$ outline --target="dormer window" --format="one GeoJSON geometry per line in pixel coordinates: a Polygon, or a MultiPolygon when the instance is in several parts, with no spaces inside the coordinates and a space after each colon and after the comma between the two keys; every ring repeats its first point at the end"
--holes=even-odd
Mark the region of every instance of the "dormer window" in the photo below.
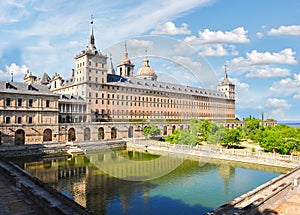
{"type": "Polygon", "coordinates": [[[5,85],[6,85],[6,89],[13,89],[17,90],[17,88],[8,82],[6,82],[5,85]]]}
{"type": "Polygon", "coordinates": [[[38,91],[38,89],[34,87],[30,84],[29,86],[28,84],[28,90],[34,91],[38,91]]]}

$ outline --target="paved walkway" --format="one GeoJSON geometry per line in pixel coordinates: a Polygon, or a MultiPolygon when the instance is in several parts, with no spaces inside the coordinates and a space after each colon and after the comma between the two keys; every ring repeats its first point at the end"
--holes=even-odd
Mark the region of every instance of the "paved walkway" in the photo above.
{"type": "Polygon", "coordinates": [[[3,175],[0,172],[0,215],[5,215],[10,214],[17,215],[22,214],[31,215],[38,214],[42,214],[38,206],[37,206],[30,200],[14,185],[3,175]]]}
{"type": "Polygon", "coordinates": [[[278,206],[273,209],[274,213],[274,214],[283,215],[300,215],[300,184],[291,194],[287,196],[287,198],[282,201],[278,206]]]}

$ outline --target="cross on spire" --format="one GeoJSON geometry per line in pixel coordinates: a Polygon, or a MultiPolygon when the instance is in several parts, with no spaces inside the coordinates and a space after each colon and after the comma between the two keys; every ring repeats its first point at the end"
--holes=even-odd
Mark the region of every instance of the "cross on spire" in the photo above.
{"type": "Polygon", "coordinates": [[[94,18],[93,14],[91,14],[91,24],[93,24],[94,18]]]}

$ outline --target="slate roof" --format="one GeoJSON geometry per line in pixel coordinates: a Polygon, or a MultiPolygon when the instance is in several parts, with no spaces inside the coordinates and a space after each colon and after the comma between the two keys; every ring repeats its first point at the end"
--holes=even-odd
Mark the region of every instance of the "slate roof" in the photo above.
{"type": "Polygon", "coordinates": [[[200,88],[193,87],[176,84],[166,83],[164,82],[154,81],[132,77],[124,77],[117,75],[108,74],[107,79],[107,84],[112,86],[127,87],[148,90],[165,92],[190,95],[204,96],[213,98],[217,98],[226,99],[226,93],[222,92],[200,88]]]}
{"type": "Polygon", "coordinates": [[[60,96],[56,94],[51,92],[48,88],[48,87],[44,85],[34,84],[29,84],[17,82],[8,82],[0,81],[0,92],[12,93],[25,94],[39,95],[56,96],[60,96]]]}

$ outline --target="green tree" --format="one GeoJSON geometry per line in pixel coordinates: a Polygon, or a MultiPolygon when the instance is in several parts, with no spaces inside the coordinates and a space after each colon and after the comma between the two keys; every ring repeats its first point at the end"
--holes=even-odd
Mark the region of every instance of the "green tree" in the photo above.
{"type": "Polygon", "coordinates": [[[184,130],[181,130],[178,138],[176,142],[176,143],[181,144],[192,145],[196,145],[199,141],[198,136],[197,138],[197,134],[191,132],[187,129],[182,129],[184,130]]]}
{"type": "Polygon", "coordinates": [[[203,140],[206,141],[208,140],[209,136],[213,134],[217,129],[217,125],[213,122],[208,120],[204,120],[201,124],[200,122],[200,132],[203,136],[203,140]]]}
{"type": "Polygon", "coordinates": [[[145,130],[143,131],[145,136],[149,135],[151,128],[151,126],[147,126],[143,129],[145,130]]]}
{"type": "Polygon", "coordinates": [[[259,131],[261,129],[260,120],[252,118],[244,120],[246,121],[246,122],[243,129],[245,136],[252,140],[255,140],[256,136],[256,135],[259,131]]]}
{"type": "Polygon", "coordinates": [[[212,129],[214,132],[208,137],[207,142],[210,144],[220,144],[224,137],[228,129],[223,126],[217,126],[217,127],[212,129]]]}
{"type": "Polygon", "coordinates": [[[241,144],[240,143],[243,136],[241,130],[237,128],[234,129],[228,129],[223,138],[221,142],[223,146],[229,147],[229,146],[241,144]]]}
{"type": "Polygon", "coordinates": [[[155,136],[159,136],[161,133],[160,129],[156,126],[151,126],[149,131],[149,135],[153,137],[155,136]]]}
{"type": "Polygon", "coordinates": [[[166,141],[172,143],[176,143],[178,141],[180,133],[180,130],[179,129],[175,129],[173,133],[174,134],[169,134],[165,140],[166,141]]]}

